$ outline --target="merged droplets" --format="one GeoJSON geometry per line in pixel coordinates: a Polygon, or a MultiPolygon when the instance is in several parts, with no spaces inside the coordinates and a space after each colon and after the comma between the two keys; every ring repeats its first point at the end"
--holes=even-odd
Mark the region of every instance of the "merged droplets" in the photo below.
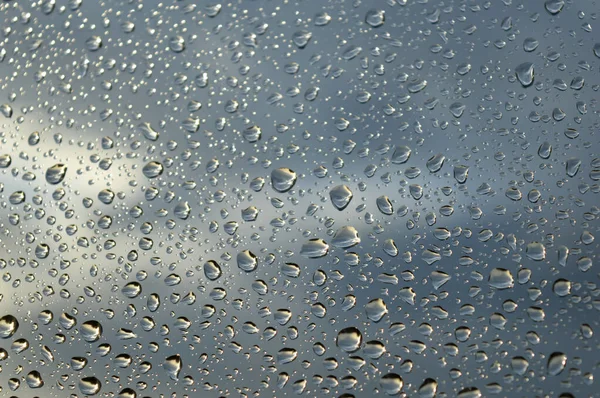
{"type": "Polygon", "coordinates": [[[469,171],[469,167],[464,165],[456,165],[458,166],[454,166],[454,177],[456,181],[460,184],[464,184],[467,180],[469,171]]]}
{"type": "Polygon", "coordinates": [[[399,252],[399,250],[394,240],[392,239],[386,239],[383,243],[382,247],[384,252],[389,255],[389,256],[394,257],[398,256],[399,252]]]}
{"type": "Polygon", "coordinates": [[[157,141],[160,135],[151,125],[150,123],[146,122],[142,122],[142,123],[138,125],[138,131],[142,133],[143,136],[147,139],[151,141],[157,141]]]}
{"type": "Polygon", "coordinates": [[[183,362],[180,355],[176,354],[178,355],[173,355],[166,358],[163,362],[163,368],[168,376],[173,380],[178,380],[181,371],[183,367],[183,362]]]}

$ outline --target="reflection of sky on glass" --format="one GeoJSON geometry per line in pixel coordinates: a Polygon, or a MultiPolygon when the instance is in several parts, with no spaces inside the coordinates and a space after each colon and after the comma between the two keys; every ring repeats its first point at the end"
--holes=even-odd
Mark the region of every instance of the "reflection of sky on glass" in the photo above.
{"type": "Polygon", "coordinates": [[[592,30],[598,28],[592,3],[567,4],[554,16],[542,4],[389,2],[244,2],[223,5],[219,14],[193,2],[85,2],[75,11],[74,2],[58,1],[51,14],[43,7],[14,2],[2,3],[3,36],[0,86],[14,112],[0,124],[0,154],[11,153],[12,166],[0,170],[0,256],[3,260],[0,316],[11,313],[21,322],[17,335],[0,343],[9,353],[0,373],[1,394],[23,397],[80,395],[79,378],[94,375],[102,381],[104,397],[132,387],[141,396],[294,396],[293,382],[305,379],[307,396],[368,396],[380,391],[384,374],[399,373],[407,396],[415,396],[426,377],[438,381],[438,395],[452,396],[474,386],[486,397],[501,385],[499,396],[593,395],[597,336],[586,336],[584,323],[596,330],[598,303],[594,267],[583,273],[585,258],[594,260],[598,245],[581,237],[585,230],[596,235],[595,181],[589,175],[597,163],[595,77],[598,70],[592,30]],[[328,256],[312,260],[299,255],[303,243],[316,237],[331,243],[335,232],[345,225],[355,227],[362,242],[347,250],[331,247],[328,256]],[[64,199],[51,199],[55,188],[44,181],[45,170],[58,162],[68,165],[64,199]],[[336,347],[336,333],[350,325],[361,330],[364,346],[353,354],[336,347]],[[282,167],[293,169],[299,177],[292,191],[281,193],[270,187],[271,170],[282,167]],[[80,338],[79,325],[91,318],[101,322],[105,333],[98,343],[86,343],[80,338]],[[351,203],[341,212],[332,205],[328,192],[342,183],[354,193],[351,203]],[[515,286],[502,291],[489,286],[488,279],[493,268],[509,269],[515,286]],[[514,68],[525,62],[535,63],[534,85],[524,89],[514,77],[514,68]],[[364,306],[377,297],[386,303],[388,312],[379,323],[367,319],[364,306]],[[258,270],[247,273],[237,268],[236,255],[246,249],[258,256],[258,270]],[[561,375],[548,375],[547,362],[552,352],[564,352],[569,359],[561,375]],[[161,362],[178,353],[184,363],[178,381],[169,379],[161,362]],[[43,197],[43,205],[10,205],[8,197],[20,189],[30,202],[35,194],[43,197]],[[532,241],[546,245],[546,260],[534,262],[524,251],[532,241]],[[202,267],[207,260],[218,261],[224,274],[216,281],[207,280],[202,267]],[[142,169],[150,161],[161,161],[165,172],[155,180],[144,177],[142,169]],[[389,161],[396,145],[408,145],[413,152],[405,164],[389,161]],[[385,10],[385,24],[375,29],[364,22],[370,9],[385,10]],[[38,243],[48,243],[52,252],[33,269],[30,265],[38,243]],[[40,390],[29,389],[24,376],[37,369],[46,383],[40,390]],[[139,279],[144,291],[135,299],[122,295],[122,286],[139,279]],[[364,347],[374,340],[386,345],[382,358],[369,358],[364,347]],[[313,33],[305,49],[298,49],[291,38],[301,29],[313,33]],[[391,200],[395,215],[382,215],[375,202],[383,194],[391,200]],[[250,144],[242,134],[251,125],[261,126],[262,140],[250,144]],[[569,296],[559,298],[552,285],[562,278],[572,282],[569,296]],[[63,311],[77,317],[78,326],[66,331],[57,321],[63,311]],[[138,126],[145,121],[161,134],[156,142],[144,138],[138,126]],[[565,172],[566,160],[581,158],[581,171],[571,179],[565,172]],[[18,355],[9,349],[13,339],[27,338],[31,348],[18,355]],[[426,162],[439,153],[446,157],[441,171],[430,172],[426,162]],[[459,165],[469,166],[468,182],[459,185],[452,172],[459,165]],[[296,361],[277,364],[279,350],[297,349],[296,361]],[[89,365],[81,372],[69,368],[72,356],[88,357],[89,365]],[[117,194],[112,204],[101,204],[97,192],[108,187],[117,194]],[[280,270],[288,262],[300,265],[299,278],[286,277],[280,270]],[[192,209],[189,218],[181,221],[172,210],[186,201],[192,209]],[[436,270],[449,274],[449,281],[436,290],[431,273],[436,270]],[[198,116],[201,125],[196,133],[187,132],[181,121],[198,116]],[[251,205],[259,209],[257,221],[243,221],[240,213],[251,205]],[[162,298],[159,311],[149,312],[146,300],[154,292],[162,298]],[[43,326],[36,317],[43,308],[55,314],[53,323],[43,326]],[[547,140],[554,148],[549,160],[538,156],[538,147],[547,140]],[[287,325],[278,325],[275,313],[286,308],[293,314],[287,325]],[[119,354],[131,354],[132,366],[120,369],[114,361],[119,354]],[[571,249],[566,267],[557,263],[560,246],[571,249]],[[349,250],[361,257],[359,266],[349,266],[344,256],[349,250]],[[512,202],[504,191],[517,186],[524,198],[512,202]],[[382,249],[392,238],[400,254],[393,258],[382,249]],[[359,370],[352,370],[350,356],[361,356],[367,364],[359,370]],[[103,358],[95,351],[99,343],[110,343],[112,352],[103,358]],[[96,224],[103,215],[112,216],[112,227],[103,230],[96,224]],[[453,234],[447,241],[436,238],[436,228],[446,228],[453,234]],[[520,375],[515,357],[527,358],[530,367],[520,375]],[[39,131],[42,139],[35,147],[27,144],[31,131],[39,131]],[[186,49],[172,52],[174,36],[182,36],[186,49]],[[318,12],[331,15],[328,25],[315,26],[318,12]],[[264,176],[266,187],[255,193],[250,182],[264,176]],[[155,243],[150,251],[140,250],[139,241],[144,236],[155,243]],[[439,253],[442,259],[428,266],[425,251],[439,253]],[[120,328],[134,331],[136,339],[119,340],[120,328]],[[289,374],[290,382],[281,390],[276,382],[282,372],[289,374]],[[160,189],[155,201],[144,199],[149,186],[160,189]],[[224,232],[228,220],[240,223],[234,235],[224,232]],[[157,327],[144,332],[143,317],[151,316],[157,327]],[[99,51],[90,51],[91,36],[103,39],[99,51]],[[179,317],[192,321],[188,331],[177,330],[179,317]],[[252,286],[264,280],[269,292],[261,296],[252,286]],[[531,37],[540,43],[533,52],[522,50],[531,37]],[[216,287],[228,292],[224,300],[210,298],[216,287]],[[410,185],[423,187],[422,199],[410,195],[410,185]],[[467,342],[456,341],[465,326],[472,331],[467,342]],[[413,92],[415,79],[428,81],[423,91],[413,92]],[[146,361],[154,366],[147,374],[140,373],[137,366],[146,361]],[[507,319],[503,330],[493,326],[499,313],[507,319]],[[537,204],[526,199],[533,188],[541,193],[537,204]],[[361,47],[360,55],[346,61],[348,49],[361,47]],[[345,311],[343,301],[353,295],[357,305],[345,311]],[[328,278],[320,287],[314,274],[323,270],[328,278]],[[54,353],[53,364],[42,355],[44,345],[54,353]],[[262,332],[272,326],[278,333],[267,341],[262,332]],[[312,170],[326,166],[328,175],[319,179],[312,170]],[[249,321],[258,327],[257,335],[243,331],[249,321]],[[204,71],[209,78],[206,88],[195,79],[204,71]],[[206,171],[212,158],[220,162],[216,172],[206,171]],[[10,392],[10,378],[22,381],[18,390],[10,392]],[[343,389],[352,375],[358,381],[354,389],[343,389]],[[144,209],[141,218],[131,217],[134,205],[144,209]],[[191,113],[189,101],[199,101],[203,108],[191,113]],[[397,276],[397,284],[383,283],[385,274],[397,276]],[[103,149],[103,136],[114,140],[113,148],[103,149]],[[563,131],[574,127],[580,135],[571,139],[563,131]],[[320,357],[313,351],[318,342],[327,349],[320,357]],[[415,292],[415,303],[406,302],[408,288],[415,292]],[[544,320],[535,321],[536,307],[544,310],[544,320]],[[40,221],[33,215],[38,206],[46,212],[40,221]],[[19,225],[9,224],[11,214],[20,214],[19,225]],[[182,278],[178,285],[167,285],[173,274],[182,278]],[[72,223],[79,231],[70,237],[65,230],[72,223]],[[36,181],[23,181],[26,172],[36,173],[36,181]],[[453,215],[444,216],[442,206],[453,206],[453,215]],[[154,227],[147,234],[141,233],[144,221],[154,227]],[[232,100],[238,103],[237,112],[226,111],[232,100]],[[518,305],[514,312],[507,311],[509,298],[518,305]],[[575,89],[579,76],[586,80],[583,89],[575,89]],[[64,344],[56,344],[56,333],[67,337],[64,344]],[[322,318],[316,315],[320,305],[328,310],[322,318]],[[77,243],[83,236],[90,242],[87,248],[77,243]],[[90,208],[83,206],[86,196],[94,200],[90,208]],[[318,88],[316,100],[305,93],[318,88]],[[112,159],[108,171],[98,165],[112,159]],[[416,341],[427,347],[418,355],[416,341]],[[52,296],[40,294],[51,285],[52,296]],[[406,329],[393,335],[400,322],[406,329]],[[218,202],[219,189],[227,195],[218,202]]]}

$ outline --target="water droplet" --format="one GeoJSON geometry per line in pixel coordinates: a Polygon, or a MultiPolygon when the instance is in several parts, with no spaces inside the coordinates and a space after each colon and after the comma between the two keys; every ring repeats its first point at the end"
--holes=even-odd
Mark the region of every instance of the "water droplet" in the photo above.
{"type": "Polygon", "coordinates": [[[208,260],[210,261],[205,262],[204,267],[203,267],[206,278],[212,281],[216,280],[220,278],[222,274],[222,270],[220,266],[217,262],[213,260],[208,260]]]}
{"type": "Polygon", "coordinates": [[[296,350],[292,348],[284,348],[280,350],[279,350],[277,354],[277,363],[281,365],[286,364],[292,362],[297,358],[298,354],[297,350],[296,350]]]}
{"type": "Polygon", "coordinates": [[[387,215],[391,215],[394,213],[394,209],[392,204],[390,200],[387,196],[383,195],[376,199],[376,203],[379,210],[382,214],[387,215]]]}
{"type": "Polygon", "coordinates": [[[180,355],[176,354],[178,355],[173,355],[166,358],[163,362],[163,368],[169,377],[173,380],[179,380],[179,375],[183,367],[183,362],[180,355]]]}
{"type": "Polygon", "coordinates": [[[162,164],[158,162],[154,161],[150,161],[152,162],[149,162],[144,166],[142,171],[145,177],[150,178],[150,179],[155,178],[159,176],[163,173],[164,168],[162,164]]]}
{"type": "Polygon", "coordinates": [[[301,49],[305,48],[310,41],[312,37],[312,33],[308,31],[304,30],[300,30],[300,31],[295,32],[292,37],[292,40],[297,47],[301,49]]]}
{"type": "Polygon", "coordinates": [[[99,36],[96,35],[92,36],[86,40],[86,46],[89,51],[93,52],[98,51],[101,47],[102,49],[103,43],[102,38],[99,36]]]}
{"type": "Polygon", "coordinates": [[[419,386],[418,393],[420,398],[432,398],[436,395],[438,387],[438,384],[436,380],[431,378],[426,378],[423,382],[420,387],[419,386]]]}
{"type": "Polygon", "coordinates": [[[258,264],[258,260],[257,256],[253,254],[250,250],[245,250],[237,254],[237,263],[239,268],[246,272],[251,272],[256,269],[258,264]]]}
{"type": "Polygon", "coordinates": [[[315,238],[310,240],[303,244],[300,253],[303,256],[310,258],[317,258],[325,256],[329,251],[329,245],[322,239],[315,238]]]}
{"type": "Polygon", "coordinates": [[[137,297],[141,294],[142,290],[142,285],[138,282],[131,282],[127,284],[121,289],[121,291],[125,297],[132,299],[137,297]]]}
{"type": "Polygon", "coordinates": [[[383,25],[385,21],[385,11],[381,10],[372,9],[367,12],[365,18],[365,22],[372,27],[375,28],[379,27],[383,25]]]}
{"type": "Polygon", "coordinates": [[[395,395],[399,394],[403,387],[404,383],[402,378],[398,374],[394,373],[390,373],[383,375],[380,379],[380,385],[385,394],[390,395],[395,395]]]}
{"type": "Polygon", "coordinates": [[[378,322],[386,315],[388,311],[387,307],[385,303],[382,299],[378,298],[370,301],[365,307],[365,311],[368,318],[374,322],[378,322]]]}
{"type": "Polygon", "coordinates": [[[296,182],[297,178],[297,174],[289,168],[279,168],[274,170],[271,174],[271,182],[274,189],[279,192],[286,192],[293,188],[296,182]]]}
{"type": "Polygon", "coordinates": [[[0,320],[0,338],[6,339],[12,337],[17,331],[19,327],[19,322],[14,316],[10,315],[4,315],[0,320]]]}
{"type": "Polygon", "coordinates": [[[567,357],[564,353],[560,352],[554,352],[549,356],[547,364],[548,374],[552,376],[556,376],[560,374],[565,369],[567,362],[567,357]]]}
{"type": "Polygon", "coordinates": [[[438,154],[433,156],[426,162],[426,166],[427,168],[431,173],[435,173],[439,171],[443,167],[446,157],[442,154],[438,154]]]}
{"type": "Polygon", "coordinates": [[[12,161],[12,157],[8,154],[0,154],[0,168],[7,168],[11,165],[12,161]]]}
{"type": "Polygon", "coordinates": [[[412,151],[409,147],[405,146],[396,146],[396,147],[392,155],[391,162],[395,164],[402,164],[407,162],[411,155],[412,151]]]}
{"type": "Polygon", "coordinates": [[[523,47],[524,51],[528,52],[532,52],[536,50],[539,45],[539,41],[534,38],[529,37],[525,39],[523,43],[523,47]]]}
{"type": "Polygon", "coordinates": [[[92,321],[87,321],[83,323],[80,327],[80,333],[82,337],[85,341],[90,343],[98,341],[102,335],[103,329],[101,324],[97,321],[91,320],[92,321]]]}
{"type": "Polygon", "coordinates": [[[102,385],[99,379],[95,377],[91,376],[89,377],[84,377],[80,379],[79,384],[79,388],[82,394],[87,395],[92,395],[90,396],[96,395],[100,392],[102,385]]]}
{"type": "Polygon", "coordinates": [[[532,242],[527,245],[526,249],[526,253],[527,257],[533,260],[538,261],[542,261],[545,259],[546,255],[546,250],[545,246],[541,243],[537,242],[532,242]]]}
{"type": "Polygon", "coordinates": [[[517,78],[523,87],[528,87],[533,83],[534,79],[534,64],[530,62],[525,62],[518,65],[515,69],[515,73],[517,78]]]}
{"type": "Polygon", "coordinates": [[[66,175],[67,171],[67,166],[61,163],[57,163],[46,170],[45,178],[48,183],[54,185],[61,183],[64,179],[66,175]]]}
{"type": "Polygon", "coordinates": [[[30,388],[35,389],[43,387],[44,383],[44,382],[40,373],[40,372],[34,370],[29,372],[25,378],[25,380],[27,384],[30,388]]]}
{"type": "Polygon", "coordinates": [[[547,0],[544,4],[545,8],[549,13],[554,15],[559,13],[563,8],[565,3],[564,0],[547,0]]]}
{"type": "Polygon", "coordinates": [[[358,235],[358,231],[354,227],[350,226],[345,226],[340,228],[336,231],[331,243],[333,246],[345,249],[356,245],[360,243],[360,239],[358,235]]]}
{"type": "Polygon", "coordinates": [[[514,280],[512,275],[509,270],[502,268],[493,268],[490,273],[488,281],[489,285],[497,289],[508,289],[514,287],[514,280]]]}
{"type": "Polygon", "coordinates": [[[181,36],[175,36],[170,39],[169,44],[169,48],[175,53],[180,53],[184,51],[186,47],[185,39],[181,36]]]}
{"type": "Polygon", "coordinates": [[[357,328],[353,327],[349,327],[339,331],[336,338],[336,345],[342,350],[351,353],[357,351],[360,347],[362,343],[362,334],[357,328]]]}

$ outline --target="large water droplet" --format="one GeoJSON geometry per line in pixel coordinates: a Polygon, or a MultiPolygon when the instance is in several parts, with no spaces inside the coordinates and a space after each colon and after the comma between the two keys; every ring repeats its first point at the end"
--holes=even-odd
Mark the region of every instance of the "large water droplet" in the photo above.
{"type": "Polygon", "coordinates": [[[90,395],[92,396],[97,394],[100,392],[102,385],[99,379],[95,377],[91,376],[89,377],[84,377],[80,379],[79,384],[79,388],[82,394],[86,395],[90,395]]]}
{"type": "Polygon", "coordinates": [[[297,174],[289,168],[279,168],[272,171],[271,176],[271,182],[274,189],[279,192],[286,192],[293,188],[296,182],[297,178],[297,174]]]}
{"type": "Polygon", "coordinates": [[[360,347],[362,343],[362,334],[357,328],[353,327],[349,327],[343,329],[338,332],[336,339],[336,343],[339,348],[344,351],[349,353],[357,351],[360,347]]]}
{"type": "Polygon", "coordinates": [[[14,316],[10,315],[6,315],[0,318],[0,337],[5,339],[13,336],[17,331],[19,327],[19,322],[14,316]]]}
{"type": "Polygon", "coordinates": [[[67,166],[61,163],[57,163],[46,170],[45,178],[48,183],[54,185],[61,183],[64,179],[66,175],[67,170],[67,166]]]}
{"type": "Polygon", "coordinates": [[[525,62],[518,65],[515,69],[515,73],[517,78],[523,87],[528,87],[533,83],[534,79],[534,64],[530,62],[525,62]]]}

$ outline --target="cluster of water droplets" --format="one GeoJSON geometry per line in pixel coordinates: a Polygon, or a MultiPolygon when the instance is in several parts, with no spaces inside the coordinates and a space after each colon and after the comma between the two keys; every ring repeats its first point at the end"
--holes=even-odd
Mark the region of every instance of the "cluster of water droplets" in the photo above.
{"type": "Polygon", "coordinates": [[[600,301],[594,264],[598,251],[600,169],[598,105],[600,44],[592,30],[600,29],[593,4],[552,0],[541,2],[448,2],[389,0],[382,2],[244,2],[43,0],[36,2],[1,2],[0,81],[4,98],[0,103],[0,395],[9,397],[107,397],[304,396],[349,398],[375,395],[473,398],[487,396],[594,396],[600,301]]]}

